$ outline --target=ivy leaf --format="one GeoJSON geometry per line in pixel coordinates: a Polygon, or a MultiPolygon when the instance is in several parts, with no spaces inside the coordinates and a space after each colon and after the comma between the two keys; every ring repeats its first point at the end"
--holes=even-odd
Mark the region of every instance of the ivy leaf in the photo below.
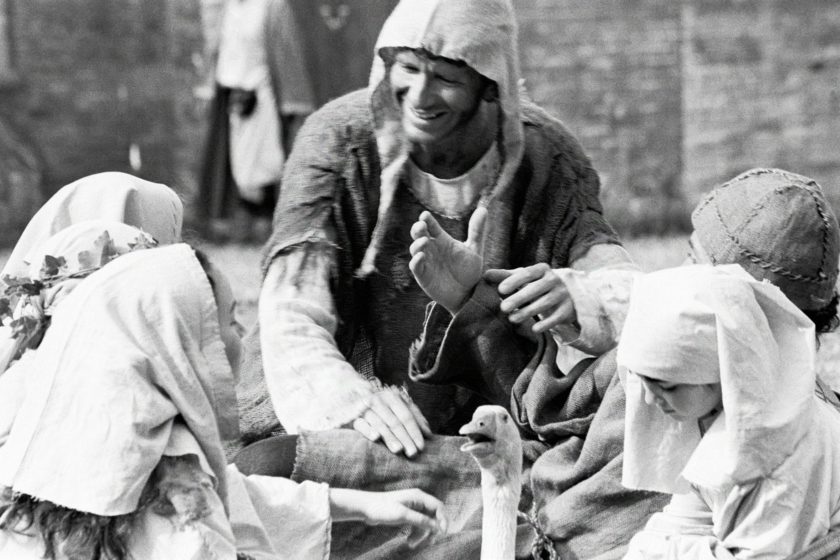
{"type": "Polygon", "coordinates": [[[130,242],[128,245],[130,251],[141,250],[152,248],[156,247],[158,245],[157,241],[153,238],[144,234],[141,234],[136,238],[134,242],[130,242]]]}
{"type": "Polygon", "coordinates": [[[114,243],[108,231],[106,230],[98,237],[94,243],[95,248],[99,254],[99,260],[98,265],[99,267],[103,266],[118,256],[118,254],[114,243]]]}
{"type": "Polygon", "coordinates": [[[80,270],[86,270],[96,268],[96,259],[91,251],[85,250],[79,252],[77,256],[80,266],[80,270]]]}
{"type": "Polygon", "coordinates": [[[19,296],[23,295],[32,296],[38,295],[44,287],[44,284],[38,280],[33,280],[26,278],[7,278],[8,282],[8,286],[5,292],[8,295],[15,295],[19,296]]]}
{"type": "Polygon", "coordinates": [[[47,278],[57,276],[62,269],[66,268],[66,259],[63,257],[54,257],[50,255],[45,255],[43,263],[39,274],[41,278],[47,278]]]}
{"type": "Polygon", "coordinates": [[[34,318],[27,315],[24,315],[10,322],[10,326],[12,329],[12,337],[17,338],[21,336],[31,337],[38,325],[38,321],[34,318]]]}

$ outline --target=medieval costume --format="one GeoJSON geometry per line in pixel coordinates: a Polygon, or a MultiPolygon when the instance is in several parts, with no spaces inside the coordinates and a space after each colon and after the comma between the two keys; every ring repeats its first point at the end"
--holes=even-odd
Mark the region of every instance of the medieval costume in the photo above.
{"type": "Polygon", "coordinates": [[[287,165],[283,188],[263,266],[267,276],[261,296],[260,313],[262,352],[254,344],[240,383],[245,436],[255,440],[283,427],[292,433],[305,429],[321,430],[343,426],[360,415],[377,386],[367,379],[405,386],[436,432],[453,433],[485,399],[454,385],[430,388],[407,379],[408,347],[421,331],[428,298],[413,279],[408,266],[409,226],[424,209],[430,211],[451,236],[464,239],[469,217],[479,204],[489,211],[484,257],[487,266],[509,268],[544,261],[556,268],[579,264],[593,268],[627,259],[614,233],[601,216],[598,177],[576,140],[557,120],[521,97],[513,10],[508,2],[404,2],[400,3],[382,29],[369,87],[338,99],[311,116],[299,134],[287,165]],[[432,55],[464,62],[494,83],[494,97],[481,101],[480,112],[496,117],[495,144],[457,183],[465,196],[451,208],[442,208],[430,193],[442,187],[416,170],[401,128],[401,114],[387,75],[396,48],[423,48],[432,55]]]}
{"type": "Polygon", "coordinates": [[[276,558],[322,559],[328,557],[330,520],[328,488],[315,482],[297,485],[287,480],[264,477],[244,477],[226,464],[220,438],[236,436],[235,381],[222,341],[214,291],[191,248],[182,244],[125,255],[82,281],[54,312],[52,322],[28,372],[27,389],[6,443],[0,449],[0,482],[6,489],[2,494],[3,529],[0,533],[0,556],[35,560],[47,553],[55,557],[72,556],[78,549],[97,550],[108,557],[159,558],[276,558]]]}
{"type": "Polygon", "coordinates": [[[757,281],[737,265],[714,267],[700,265],[655,272],[636,281],[617,357],[627,396],[626,428],[622,483],[629,488],[679,494],[692,493],[707,510],[692,511],[684,498],[652,517],[643,531],[631,540],[626,559],[782,559],[802,550],[840,524],[840,486],[837,482],[840,462],[840,410],[816,396],[814,324],[774,285],[757,281]],[[722,406],[699,418],[666,414],[670,409],[646,403],[641,375],[671,387],[719,384],[722,406]]]}

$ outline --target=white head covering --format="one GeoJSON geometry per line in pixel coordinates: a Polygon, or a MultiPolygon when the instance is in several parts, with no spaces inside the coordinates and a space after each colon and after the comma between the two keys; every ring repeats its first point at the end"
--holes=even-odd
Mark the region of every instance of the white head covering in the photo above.
{"type": "MultiPolygon", "coordinates": [[[[156,244],[149,234],[123,223],[100,220],[88,220],[63,229],[29,252],[25,261],[30,263],[24,276],[32,280],[43,280],[42,267],[47,256],[64,259],[65,263],[59,273],[60,279],[55,279],[37,295],[27,296],[17,303],[13,313],[14,319],[26,314],[40,322],[52,313],[52,309],[67,295],[83,277],[97,269],[103,264],[103,252],[105,261],[138,248],[148,248],[156,244]]],[[[11,360],[16,359],[27,342],[22,336],[14,340],[11,336],[12,328],[0,325],[0,376],[7,369],[11,360]]]]}
{"type": "MultiPolygon", "coordinates": [[[[481,201],[484,206],[511,182],[521,161],[524,148],[519,98],[518,32],[513,8],[509,0],[401,0],[384,24],[376,44],[374,60],[369,83],[376,138],[382,168],[378,220],[360,270],[362,274],[370,273],[384,229],[385,218],[407,161],[409,148],[403,135],[400,109],[390,83],[388,50],[392,48],[424,49],[433,55],[464,62],[480,74],[496,83],[499,98],[488,103],[499,104],[499,127],[496,140],[503,162],[497,180],[485,189],[481,201]]],[[[487,102],[483,102],[482,111],[489,111],[487,102]]],[[[492,229],[493,215],[487,221],[492,229]]]]}
{"type": "Polygon", "coordinates": [[[225,459],[219,438],[237,435],[237,414],[233,375],[220,336],[217,305],[207,277],[190,246],[181,244],[135,252],[119,258],[81,282],[56,310],[52,323],[28,371],[32,378],[6,444],[0,450],[0,485],[69,508],[110,517],[135,511],[142,488],[167,447],[176,417],[193,434],[219,483],[219,493],[225,499],[225,459]]]}
{"type": "Polygon", "coordinates": [[[121,172],[106,172],[85,177],[63,187],[47,201],[29,222],[0,274],[0,279],[6,276],[20,276],[26,274],[28,254],[58,231],[78,222],[98,219],[120,222],[140,228],[162,245],[178,242],[181,236],[183,205],[177,194],[166,185],[150,182],[121,172]]]}
{"type": "Polygon", "coordinates": [[[813,323],[772,284],[757,281],[737,265],[718,266],[696,265],[655,272],[636,281],[618,349],[617,360],[627,396],[623,484],[630,488],[680,494],[689,490],[688,482],[713,489],[766,476],[793,452],[809,424],[813,404],[815,381],[815,339],[813,323]],[[679,422],[663,413],[657,406],[645,404],[642,383],[636,373],[666,381],[690,384],[721,383],[723,411],[702,439],[697,421],[679,422]]]}

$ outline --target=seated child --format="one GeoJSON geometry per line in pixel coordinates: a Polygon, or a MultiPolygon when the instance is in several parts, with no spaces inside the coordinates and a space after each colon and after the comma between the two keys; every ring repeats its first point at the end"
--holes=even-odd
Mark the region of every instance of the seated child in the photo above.
{"type": "Polygon", "coordinates": [[[27,388],[0,456],[0,559],[64,559],[279,558],[322,559],[329,555],[331,521],[354,520],[411,527],[410,543],[420,543],[442,528],[440,501],[418,490],[375,493],[331,488],[319,483],[296,484],[286,479],[241,475],[236,468],[225,464],[221,438],[236,436],[237,422],[234,388],[239,352],[238,324],[234,317],[235,303],[227,280],[188,245],[179,244],[125,254],[80,282],[53,312],[52,321],[27,370],[27,388]]]}
{"type": "Polygon", "coordinates": [[[636,281],[616,357],[626,393],[623,483],[627,488],[684,495],[649,520],[645,528],[632,539],[625,559],[782,559],[806,547],[840,524],[840,412],[815,393],[815,326],[775,285],[757,281],[740,266],[691,265],[645,275],[636,281]]]}

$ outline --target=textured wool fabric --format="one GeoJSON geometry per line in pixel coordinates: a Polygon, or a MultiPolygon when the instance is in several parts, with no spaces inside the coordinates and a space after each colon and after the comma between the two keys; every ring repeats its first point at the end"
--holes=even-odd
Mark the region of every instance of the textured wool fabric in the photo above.
{"type": "Polygon", "coordinates": [[[535,336],[526,329],[518,330],[500,310],[496,285],[481,282],[464,308],[450,320],[447,311],[437,308],[430,311],[422,338],[412,353],[412,375],[430,383],[458,383],[480,393],[492,402],[509,407],[522,432],[525,463],[531,465],[524,475],[531,481],[527,494],[533,497],[532,511],[540,532],[549,540],[542,543],[544,553],[552,548],[559,554],[571,557],[605,560],[621,558],[631,537],[643,527],[647,517],[667,504],[668,495],[626,489],[621,482],[625,394],[616,374],[615,350],[595,359],[584,360],[569,371],[559,371],[556,364],[556,345],[550,335],[535,336]]]}
{"type": "Polygon", "coordinates": [[[142,229],[162,245],[178,242],[181,237],[183,214],[183,204],[175,192],[164,184],[153,183],[128,174],[116,172],[105,172],[85,177],[63,187],[46,202],[30,221],[17,243],[0,275],[0,279],[7,275],[18,276],[25,274],[28,266],[27,257],[31,251],[59,231],[75,223],[88,220],[106,220],[120,222],[142,229]]]}
{"type": "Polygon", "coordinates": [[[819,185],[812,179],[780,169],[752,169],[715,188],[698,206],[692,214],[692,223],[703,249],[714,264],[740,264],[754,277],[773,281],[800,309],[811,310],[818,309],[829,303],[835,294],[840,250],[840,237],[837,220],[819,185]]]}
{"type": "Polygon", "coordinates": [[[688,492],[688,482],[705,487],[718,488],[766,477],[795,450],[811,422],[815,387],[815,339],[813,323],[771,283],[757,281],[737,265],[713,266],[695,265],[655,272],[637,279],[616,358],[625,378],[627,405],[623,483],[630,488],[676,493],[688,492]],[[721,383],[725,429],[718,438],[702,437],[696,421],[677,421],[652,404],[646,404],[639,374],[660,380],[686,384],[721,383]]]}

